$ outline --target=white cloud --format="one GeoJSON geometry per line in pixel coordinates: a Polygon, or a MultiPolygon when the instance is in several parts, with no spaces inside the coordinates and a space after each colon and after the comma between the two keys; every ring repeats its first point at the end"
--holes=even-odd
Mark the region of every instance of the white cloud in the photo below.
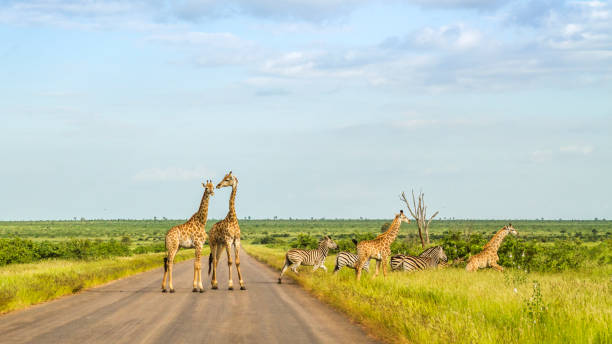
{"type": "Polygon", "coordinates": [[[153,168],[142,170],[135,174],[132,179],[136,181],[176,181],[199,180],[204,180],[213,174],[207,168],[201,167],[188,169],[188,168],[167,167],[165,168],[153,168]]]}
{"type": "Polygon", "coordinates": [[[549,150],[536,150],[531,153],[531,160],[538,163],[552,160],[553,154],[553,152],[549,150]]]}
{"type": "Polygon", "coordinates": [[[559,148],[560,152],[565,153],[575,154],[588,155],[592,153],[594,149],[592,146],[588,145],[569,145],[567,146],[563,146],[559,148]]]}
{"type": "Polygon", "coordinates": [[[412,38],[412,43],[417,46],[434,47],[445,49],[467,49],[475,47],[482,41],[483,35],[479,30],[467,27],[463,24],[454,24],[434,28],[426,27],[415,34],[412,38]]]}

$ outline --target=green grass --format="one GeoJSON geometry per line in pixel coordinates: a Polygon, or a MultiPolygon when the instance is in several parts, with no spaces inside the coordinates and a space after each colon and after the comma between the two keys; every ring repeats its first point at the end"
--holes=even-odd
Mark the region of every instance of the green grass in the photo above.
{"type": "MultiPolygon", "coordinates": [[[[48,260],[26,264],[12,264],[0,268],[0,314],[15,310],[25,308],[31,305],[50,300],[111,281],[162,266],[165,253],[153,253],[93,261],[53,260],[48,260]]],[[[180,250],[176,257],[176,262],[194,258],[193,250],[180,250]]],[[[203,257],[209,253],[206,247],[203,257]]]]}
{"type": "MultiPolygon", "coordinates": [[[[391,273],[384,280],[381,275],[373,281],[368,274],[363,275],[361,283],[356,282],[353,270],[345,269],[336,275],[331,275],[336,256],[329,256],[325,262],[330,274],[320,270],[312,274],[311,267],[301,267],[299,277],[289,271],[286,275],[297,280],[299,284],[322,300],[343,311],[354,320],[363,324],[376,336],[389,343],[441,342],[474,343],[542,343],[546,342],[565,343],[609,343],[612,339],[612,295],[611,266],[604,266],[593,272],[537,273],[526,274],[512,269],[503,273],[489,270],[475,273],[468,273],[461,269],[450,269],[412,273],[391,273]],[[534,298],[534,284],[536,280],[541,291],[541,298],[534,298]]],[[[245,245],[245,250],[258,259],[276,268],[281,268],[284,258],[285,250],[257,245],[245,245]]]]}

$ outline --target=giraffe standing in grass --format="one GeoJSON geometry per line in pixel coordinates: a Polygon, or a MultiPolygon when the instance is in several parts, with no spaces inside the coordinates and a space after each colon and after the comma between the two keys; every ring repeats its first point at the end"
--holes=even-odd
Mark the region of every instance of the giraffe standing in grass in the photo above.
{"type": "Polygon", "coordinates": [[[402,222],[410,223],[410,221],[404,214],[402,209],[400,213],[396,215],[388,230],[382,234],[378,235],[375,239],[362,241],[357,244],[357,248],[358,260],[356,266],[356,274],[358,282],[361,276],[361,271],[369,260],[372,258],[376,259],[376,269],[372,278],[374,278],[378,275],[380,266],[382,261],[383,276],[387,275],[387,261],[390,254],[390,246],[396,238],[399,231],[400,226],[402,222]]]}
{"type": "Polygon", "coordinates": [[[180,247],[187,248],[195,248],[194,272],[193,285],[193,292],[200,291],[200,293],[204,292],[201,276],[201,252],[207,236],[205,231],[205,227],[207,220],[209,200],[210,196],[214,195],[214,190],[212,182],[208,180],[206,184],[202,183],[205,190],[200,205],[199,210],[185,223],[172,227],[167,233],[165,239],[165,244],[168,256],[164,258],[164,272],[162,284],[162,292],[166,292],[166,282],[167,276],[170,293],[174,293],[172,278],[172,274],[174,258],[180,247]]]}
{"type": "Polygon", "coordinates": [[[499,230],[488,243],[484,246],[483,251],[475,255],[471,256],[466,267],[466,271],[476,271],[481,268],[491,267],[499,271],[503,271],[503,268],[496,263],[500,260],[499,259],[497,252],[504,238],[509,234],[518,235],[517,231],[513,228],[511,223],[499,230]]]}
{"type": "Polygon", "coordinates": [[[229,275],[228,289],[233,291],[232,271],[231,267],[232,263],[231,255],[230,251],[233,243],[235,262],[241,290],[247,290],[243,280],[240,268],[240,259],[239,255],[240,247],[240,229],[235,209],[235,199],[237,191],[238,180],[230,171],[216,187],[218,189],[224,187],[232,187],[232,190],[229,202],[229,209],[228,213],[224,219],[214,224],[209,233],[209,243],[211,251],[209,258],[209,275],[212,269],[212,274],[211,283],[212,289],[218,289],[217,274],[217,265],[223,249],[225,248],[227,254],[229,275]]]}

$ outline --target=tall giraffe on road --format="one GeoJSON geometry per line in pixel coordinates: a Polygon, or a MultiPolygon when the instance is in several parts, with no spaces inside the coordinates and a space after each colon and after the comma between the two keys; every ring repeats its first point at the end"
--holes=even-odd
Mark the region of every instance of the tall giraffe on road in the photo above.
{"type": "Polygon", "coordinates": [[[195,248],[194,272],[193,285],[193,292],[200,291],[200,293],[204,292],[201,276],[201,251],[207,236],[205,231],[205,227],[207,220],[209,200],[210,196],[214,195],[214,190],[212,181],[208,180],[206,184],[201,183],[205,190],[200,205],[199,210],[185,223],[172,227],[167,233],[165,239],[165,244],[168,256],[164,258],[164,272],[162,284],[162,292],[166,292],[166,278],[169,277],[168,281],[170,293],[174,292],[172,280],[172,274],[174,258],[180,247],[187,248],[195,248]]]}
{"type": "Polygon", "coordinates": [[[358,281],[360,280],[361,272],[367,262],[372,258],[376,259],[376,267],[375,274],[371,277],[374,278],[378,275],[380,266],[382,262],[383,275],[387,276],[387,268],[388,258],[390,254],[390,246],[396,238],[399,231],[400,226],[402,222],[410,223],[410,221],[404,214],[402,209],[400,213],[396,215],[388,230],[382,234],[378,235],[375,239],[362,241],[357,244],[358,260],[356,266],[356,276],[358,281]]]}
{"type": "Polygon", "coordinates": [[[503,271],[503,268],[496,263],[500,260],[497,252],[504,238],[509,234],[517,235],[519,233],[512,227],[511,223],[499,230],[488,243],[484,246],[483,251],[475,255],[471,256],[466,267],[466,271],[476,271],[481,268],[491,267],[499,271],[503,271]]]}
{"type": "Polygon", "coordinates": [[[214,224],[209,233],[209,243],[211,251],[209,257],[209,269],[208,273],[210,274],[212,265],[212,272],[211,285],[212,289],[218,289],[217,274],[217,265],[223,249],[225,248],[227,255],[229,276],[228,289],[233,291],[232,271],[231,267],[232,263],[231,255],[230,251],[233,243],[235,262],[241,290],[247,290],[242,277],[240,266],[240,259],[239,255],[240,249],[240,229],[235,208],[235,199],[237,191],[238,180],[230,171],[216,186],[217,189],[224,187],[233,187],[229,201],[229,211],[224,219],[214,224]]]}

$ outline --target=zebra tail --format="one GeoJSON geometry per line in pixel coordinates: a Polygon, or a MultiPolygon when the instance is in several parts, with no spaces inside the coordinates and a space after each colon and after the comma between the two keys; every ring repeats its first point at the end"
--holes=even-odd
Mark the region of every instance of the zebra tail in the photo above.
{"type": "Polygon", "coordinates": [[[167,272],[168,270],[168,258],[166,257],[164,257],[164,271],[167,272]]]}

